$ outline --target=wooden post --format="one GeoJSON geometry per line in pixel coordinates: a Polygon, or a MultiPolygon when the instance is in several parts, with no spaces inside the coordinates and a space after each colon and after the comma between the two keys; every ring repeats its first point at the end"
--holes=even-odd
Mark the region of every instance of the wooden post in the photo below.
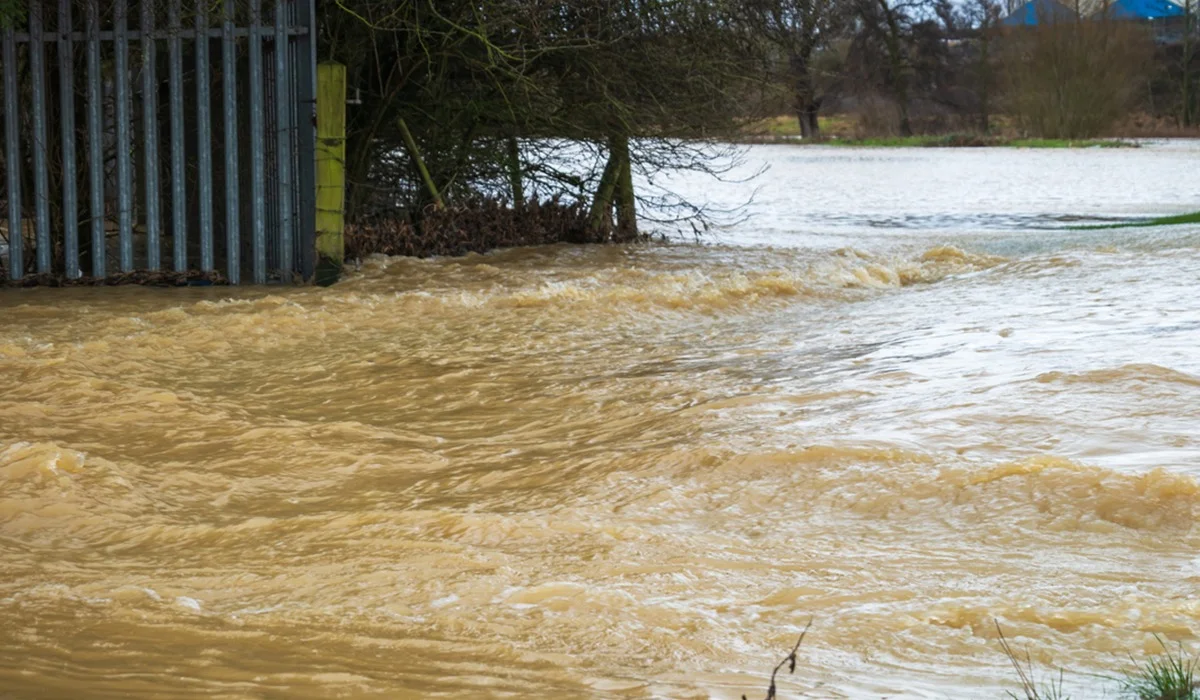
{"type": "Polygon", "coordinates": [[[344,260],[345,144],[346,66],[335,63],[321,63],[317,67],[316,217],[316,244],[317,260],[314,283],[326,287],[338,280],[344,260]]]}

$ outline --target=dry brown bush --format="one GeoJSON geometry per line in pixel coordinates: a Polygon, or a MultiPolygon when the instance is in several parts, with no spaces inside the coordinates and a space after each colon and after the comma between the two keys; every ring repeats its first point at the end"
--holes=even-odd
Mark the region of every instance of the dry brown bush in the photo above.
{"type": "Polygon", "coordinates": [[[345,233],[346,259],[360,259],[372,254],[398,255],[419,257],[464,255],[469,252],[484,252],[499,248],[566,243],[619,243],[643,240],[636,232],[626,236],[619,227],[601,231],[590,224],[587,207],[578,203],[564,203],[557,199],[542,201],[530,200],[517,208],[497,199],[479,198],[438,210],[430,208],[418,225],[411,222],[400,213],[362,218],[348,224],[345,233]]]}
{"type": "Polygon", "coordinates": [[[999,42],[1009,110],[1026,135],[1047,138],[1083,139],[1106,135],[1118,120],[1127,115],[1145,85],[1153,48],[1152,40],[1146,28],[1135,23],[1103,20],[1064,20],[1011,31],[999,42]]]}

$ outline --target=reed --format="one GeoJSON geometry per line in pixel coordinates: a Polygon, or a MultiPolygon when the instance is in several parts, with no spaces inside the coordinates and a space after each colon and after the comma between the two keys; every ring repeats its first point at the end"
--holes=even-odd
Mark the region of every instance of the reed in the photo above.
{"type": "Polygon", "coordinates": [[[1186,655],[1180,643],[1173,652],[1156,634],[1155,636],[1164,650],[1162,654],[1154,656],[1139,664],[1135,661],[1135,669],[1126,673],[1123,683],[1123,689],[1127,695],[1138,700],[1200,700],[1196,678],[1196,673],[1200,659],[1186,655]]]}
{"type": "MultiPolygon", "coordinates": [[[[1180,643],[1173,650],[1155,634],[1164,651],[1140,663],[1133,659],[1134,668],[1118,678],[1104,676],[1100,677],[1118,684],[1115,697],[1127,700],[1200,700],[1200,683],[1197,679],[1197,673],[1200,669],[1200,658],[1188,655],[1180,643]]],[[[1012,700],[1071,700],[1065,688],[1065,669],[1061,667],[1047,678],[1039,679],[1031,655],[1027,649],[1021,654],[1011,644],[998,621],[994,621],[1001,648],[1011,664],[1020,684],[1019,692],[1009,691],[1005,694],[1012,700]]],[[[778,700],[777,676],[780,670],[786,665],[790,675],[795,673],[798,651],[812,624],[810,620],[792,650],[772,671],[765,700],[778,700]]],[[[747,700],[747,696],[742,694],[742,700],[747,700]]]]}
{"type": "Polygon", "coordinates": [[[1012,665],[1021,683],[1021,694],[1011,692],[1007,694],[1014,700],[1069,700],[1069,696],[1063,690],[1064,670],[1060,667],[1057,679],[1052,678],[1047,681],[1037,682],[1031,656],[1026,648],[1023,659],[1015,652],[1005,636],[1002,628],[998,621],[994,621],[1002,649],[1012,665]]]}

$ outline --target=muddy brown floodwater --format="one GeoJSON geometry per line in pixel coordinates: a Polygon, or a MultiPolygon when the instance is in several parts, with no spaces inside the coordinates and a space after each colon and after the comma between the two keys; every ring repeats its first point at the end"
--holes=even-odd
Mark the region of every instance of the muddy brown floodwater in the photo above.
{"type": "Polygon", "coordinates": [[[749,161],[773,166],[756,184],[675,183],[696,195],[731,203],[760,187],[749,218],[703,244],[523,249],[453,260],[373,260],[333,289],[8,290],[0,299],[0,697],[153,697],[273,698],[436,697],[730,698],[763,693],[767,673],[813,616],[796,675],[780,685],[785,697],[999,697],[1014,686],[992,620],[1044,667],[1066,666],[1068,687],[1095,698],[1097,679],[1158,648],[1154,633],[1194,649],[1200,629],[1200,293],[1200,227],[1069,232],[1063,222],[1179,212],[1200,207],[1194,144],[1103,151],[751,149],[749,161]]]}

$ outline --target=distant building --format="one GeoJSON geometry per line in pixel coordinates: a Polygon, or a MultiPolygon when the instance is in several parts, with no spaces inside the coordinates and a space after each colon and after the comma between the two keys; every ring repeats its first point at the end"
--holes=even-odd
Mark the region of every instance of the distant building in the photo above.
{"type": "Polygon", "coordinates": [[[1008,27],[1030,27],[1061,22],[1074,22],[1081,18],[1096,21],[1103,20],[1141,22],[1151,26],[1158,43],[1172,43],[1182,40],[1186,24],[1184,8],[1170,0],[1083,0],[1072,7],[1054,0],[1028,0],[1002,19],[1002,25],[1008,27]]]}
{"type": "Polygon", "coordinates": [[[1029,0],[1018,7],[1002,20],[1002,24],[1009,27],[1032,26],[1067,21],[1074,21],[1077,16],[1075,10],[1055,0],[1029,0]]]}
{"type": "Polygon", "coordinates": [[[1149,21],[1182,18],[1186,12],[1182,7],[1169,0],[1117,0],[1094,12],[1092,19],[1136,20],[1149,21]]]}

